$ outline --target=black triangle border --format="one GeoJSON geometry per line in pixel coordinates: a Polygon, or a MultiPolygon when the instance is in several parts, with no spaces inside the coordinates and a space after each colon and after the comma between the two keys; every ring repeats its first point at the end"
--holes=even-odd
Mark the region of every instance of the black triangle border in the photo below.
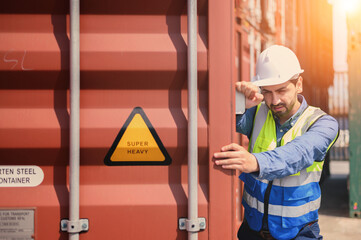
{"type": "Polygon", "coordinates": [[[130,166],[135,165],[133,166],[140,165],[170,165],[172,162],[172,160],[155,130],[145,113],[141,107],[135,107],[127,119],[123,126],[119,132],[107,154],[104,159],[104,164],[108,166],[130,166]],[[120,161],[114,162],[110,159],[123,135],[125,132],[128,126],[136,114],[140,114],[146,124],[158,146],[165,158],[165,160],[163,161],[120,161]]]}

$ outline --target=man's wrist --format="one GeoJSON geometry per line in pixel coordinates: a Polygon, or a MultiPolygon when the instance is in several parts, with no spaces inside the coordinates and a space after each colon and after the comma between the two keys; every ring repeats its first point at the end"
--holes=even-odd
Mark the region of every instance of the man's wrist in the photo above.
{"type": "Polygon", "coordinates": [[[250,155],[252,159],[253,164],[254,168],[253,166],[254,170],[251,172],[258,172],[260,169],[258,161],[256,157],[254,156],[256,155],[251,154],[250,155]]]}

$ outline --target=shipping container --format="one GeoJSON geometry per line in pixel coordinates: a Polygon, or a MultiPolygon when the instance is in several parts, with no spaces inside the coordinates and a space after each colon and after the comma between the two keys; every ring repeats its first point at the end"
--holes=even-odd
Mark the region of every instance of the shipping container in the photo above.
{"type": "MultiPolygon", "coordinates": [[[[187,217],[188,178],[187,163],[187,6],[186,1],[161,0],[151,1],[91,1],[80,1],[80,207],[80,218],[86,220],[80,239],[187,239],[187,232],[179,229],[179,220],[187,217]],[[129,159],[125,162],[114,153],[120,141],[124,144],[153,144],[156,153],[148,158],[129,159]],[[147,126],[140,132],[126,131],[136,124],[147,126]],[[139,142],[145,134],[149,141],[139,142]]],[[[0,2],[0,187],[1,239],[21,238],[43,240],[68,238],[67,226],[61,226],[61,220],[69,220],[69,152],[70,90],[69,63],[70,38],[69,1],[20,1],[0,2]]],[[[212,156],[220,147],[233,141],[234,133],[234,88],[232,56],[233,18],[234,3],[230,1],[200,0],[197,5],[198,11],[197,37],[198,75],[198,216],[206,219],[206,229],[199,232],[199,239],[234,239],[238,223],[235,219],[235,201],[233,196],[241,191],[234,183],[238,176],[214,166],[212,156]]],[[[142,146],[141,150],[153,151],[152,147],[142,146]]]]}
{"type": "Polygon", "coordinates": [[[288,42],[285,45],[292,47],[299,59],[302,69],[304,69],[303,77],[304,91],[303,93],[309,104],[315,106],[319,107],[329,114],[328,101],[328,89],[333,83],[334,74],[333,63],[332,6],[327,0],[314,1],[310,0],[293,0],[291,1],[286,1],[288,11],[286,11],[286,20],[292,27],[288,28],[286,34],[288,42]]]}
{"type": "Polygon", "coordinates": [[[361,4],[357,1],[354,9],[347,15],[348,35],[348,44],[349,88],[349,115],[350,143],[349,147],[350,151],[350,165],[349,188],[349,213],[350,217],[361,218],[361,153],[360,149],[361,133],[361,118],[360,85],[361,71],[360,73],[361,57],[361,17],[359,14],[361,10],[361,4]]]}
{"type": "MultiPolygon", "coordinates": [[[[70,7],[69,1],[44,0],[34,1],[16,0],[0,3],[0,218],[0,239],[67,239],[70,235],[81,232],[80,239],[179,239],[187,239],[187,230],[193,226],[184,220],[188,218],[188,149],[188,100],[188,30],[187,2],[174,0],[136,1],[80,1],[79,40],[80,51],[79,132],[80,149],[79,188],[80,221],[72,222],[70,218],[71,179],[75,172],[70,168],[74,145],[70,141],[72,116],[76,115],[72,102],[75,90],[71,88],[71,41],[75,35],[71,36],[70,7]]],[[[237,172],[225,171],[214,165],[212,157],[222,146],[234,142],[247,146],[246,138],[235,132],[235,92],[234,85],[236,81],[249,81],[255,70],[255,61],[262,50],[274,43],[283,44],[286,37],[285,20],[285,2],[278,0],[259,1],[247,0],[218,1],[197,0],[197,53],[197,154],[198,158],[197,173],[199,232],[199,240],[237,239],[236,234],[243,218],[242,197],[242,186],[237,172]]]]}

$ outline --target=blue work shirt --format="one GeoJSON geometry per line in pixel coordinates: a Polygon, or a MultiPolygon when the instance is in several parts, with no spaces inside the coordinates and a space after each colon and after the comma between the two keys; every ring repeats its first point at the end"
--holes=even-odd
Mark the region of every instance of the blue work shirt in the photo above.
{"type": "MultiPolygon", "coordinates": [[[[322,161],[325,157],[329,146],[336,138],[338,134],[338,124],[336,120],[329,115],[323,116],[315,122],[305,134],[296,138],[283,146],[280,146],[281,139],[284,135],[296,122],[299,117],[307,107],[308,105],[305,99],[302,95],[298,95],[298,99],[301,103],[301,104],[297,112],[283,124],[281,125],[277,117],[275,116],[277,143],[278,147],[273,150],[259,153],[253,153],[258,162],[260,170],[256,174],[258,178],[265,179],[270,181],[277,178],[282,178],[296,173],[312,165],[314,161],[322,161]]],[[[248,139],[250,139],[252,132],[256,107],[247,109],[245,113],[236,116],[236,128],[237,132],[247,135],[248,139]]]]}

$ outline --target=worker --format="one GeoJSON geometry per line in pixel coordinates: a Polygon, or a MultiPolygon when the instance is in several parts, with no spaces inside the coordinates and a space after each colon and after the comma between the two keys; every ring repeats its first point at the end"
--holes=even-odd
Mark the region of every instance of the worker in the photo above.
{"type": "Polygon", "coordinates": [[[246,101],[246,111],[236,116],[236,130],[249,138],[249,147],[248,151],[243,147],[234,143],[222,147],[220,152],[214,153],[215,164],[225,169],[238,169],[241,173],[240,178],[244,183],[244,187],[242,203],[245,210],[245,218],[237,233],[240,240],[277,239],[285,240],[290,239],[302,240],[309,239],[322,239],[318,222],[318,210],[320,206],[321,196],[319,182],[326,153],[338,137],[338,124],[336,120],[318,108],[308,105],[305,98],[300,94],[303,90],[302,70],[295,54],[290,49],[283,46],[273,45],[262,52],[257,60],[256,67],[256,76],[249,82],[242,81],[236,83],[236,89],[245,95],[246,101]]]}

